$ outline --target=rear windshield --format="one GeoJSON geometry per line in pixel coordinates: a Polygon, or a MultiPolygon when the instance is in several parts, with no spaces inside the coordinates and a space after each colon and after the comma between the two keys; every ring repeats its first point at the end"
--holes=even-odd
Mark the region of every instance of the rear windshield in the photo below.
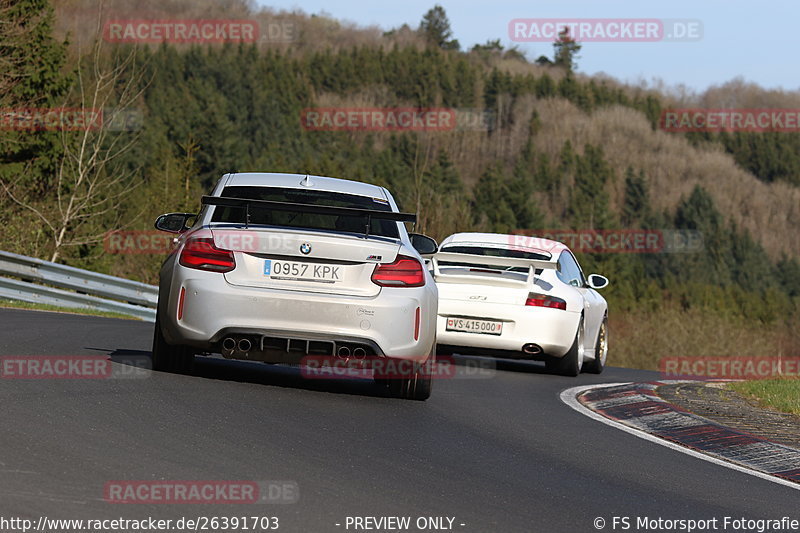
{"type": "Polygon", "coordinates": [[[525,251],[524,250],[500,248],[491,248],[475,246],[447,246],[441,250],[442,252],[455,253],[462,253],[495,257],[516,258],[538,260],[550,260],[550,255],[525,251]]]}
{"type": "MultiPolygon", "coordinates": [[[[317,205],[367,209],[380,211],[391,212],[391,207],[385,200],[334,192],[272,187],[230,186],[223,189],[222,196],[227,197],[317,205]]],[[[353,233],[363,235],[366,229],[366,218],[361,216],[306,213],[254,208],[250,206],[250,224],[353,233]]],[[[245,207],[215,206],[211,222],[245,224],[245,207]]],[[[369,231],[370,235],[400,238],[396,221],[372,219],[369,231]]]]}
{"type": "MultiPolygon", "coordinates": [[[[497,248],[474,246],[465,245],[461,246],[456,245],[443,247],[441,252],[456,253],[461,253],[486,256],[512,258],[539,260],[550,260],[550,255],[516,249],[497,248]]],[[[529,268],[519,267],[514,267],[501,270],[516,272],[527,272],[529,268]]],[[[500,270],[500,267],[488,265],[482,265],[483,268],[495,270],[500,270]]],[[[457,262],[446,261],[439,264],[459,266],[457,262]]],[[[473,269],[478,265],[468,265],[473,269]]],[[[541,274],[541,269],[537,269],[536,272],[541,274]]]]}

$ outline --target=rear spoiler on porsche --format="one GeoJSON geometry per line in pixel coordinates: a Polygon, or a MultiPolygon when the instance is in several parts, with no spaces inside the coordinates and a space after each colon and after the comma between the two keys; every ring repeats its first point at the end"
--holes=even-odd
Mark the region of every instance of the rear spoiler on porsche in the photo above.
{"type": "Polygon", "coordinates": [[[430,260],[435,279],[444,278],[468,278],[473,282],[475,278],[468,272],[502,273],[513,268],[528,268],[528,273],[526,283],[532,283],[535,279],[537,270],[550,269],[557,269],[557,259],[535,259],[511,258],[452,252],[440,252],[426,257],[430,260]],[[467,273],[443,273],[441,263],[446,263],[445,267],[468,267],[467,273]]]}
{"type": "Polygon", "coordinates": [[[365,221],[364,238],[368,237],[372,219],[388,220],[392,221],[417,223],[417,214],[357,208],[318,205],[299,203],[262,200],[227,197],[220,197],[204,195],[200,200],[203,205],[234,207],[242,208],[245,212],[245,227],[248,228],[251,222],[250,217],[250,210],[268,210],[330,215],[339,215],[363,217],[365,221]]]}

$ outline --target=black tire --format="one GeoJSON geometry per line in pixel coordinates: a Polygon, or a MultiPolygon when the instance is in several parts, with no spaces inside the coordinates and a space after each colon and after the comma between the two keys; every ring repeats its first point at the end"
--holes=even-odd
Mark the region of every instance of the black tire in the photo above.
{"type": "Polygon", "coordinates": [[[605,361],[607,357],[608,344],[608,334],[607,317],[604,317],[599,330],[595,346],[595,359],[585,365],[584,366],[584,371],[593,374],[601,374],[605,366],[605,361]],[[605,349],[606,353],[605,355],[601,356],[601,349],[605,349]],[[601,344],[605,344],[604,348],[601,344]]]}
{"type": "Polygon", "coordinates": [[[386,380],[391,395],[397,398],[420,401],[425,401],[430,397],[432,388],[432,373],[435,366],[435,343],[428,360],[424,363],[415,363],[412,370],[408,376],[398,376],[386,380]]]}
{"type": "Polygon", "coordinates": [[[154,335],[151,355],[152,369],[155,371],[174,373],[191,374],[194,366],[194,350],[187,346],[177,345],[171,345],[167,343],[161,330],[159,316],[157,315],[154,330],[154,335]]]}
{"type": "Polygon", "coordinates": [[[579,357],[580,351],[580,345],[582,341],[584,324],[581,317],[575,338],[571,347],[567,353],[560,358],[551,358],[546,361],[547,369],[560,375],[574,377],[578,376],[581,370],[581,362],[579,357]]]}
{"type": "Polygon", "coordinates": [[[421,401],[427,400],[431,396],[432,382],[432,378],[430,372],[417,368],[411,376],[389,380],[389,390],[393,396],[402,399],[421,401]]]}

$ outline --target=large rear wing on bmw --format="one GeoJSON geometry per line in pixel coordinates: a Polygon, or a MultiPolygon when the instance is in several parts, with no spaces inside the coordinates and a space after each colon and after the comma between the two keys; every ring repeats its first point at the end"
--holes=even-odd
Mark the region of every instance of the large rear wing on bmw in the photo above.
{"type": "Polygon", "coordinates": [[[358,208],[318,205],[299,203],[237,198],[231,197],[220,197],[204,195],[201,200],[202,205],[237,207],[245,209],[245,227],[248,228],[251,222],[250,215],[250,210],[269,210],[329,215],[339,215],[363,217],[365,221],[364,230],[364,238],[368,237],[372,219],[390,220],[391,221],[416,223],[417,218],[416,214],[358,208]]]}
{"type": "Polygon", "coordinates": [[[457,281],[474,282],[475,278],[470,272],[489,273],[503,273],[514,268],[524,268],[528,269],[526,283],[532,284],[535,280],[537,270],[557,269],[557,259],[534,259],[512,258],[452,252],[441,252],[425,257],[430,260],[435,279],[451,279],[457,281]],[[466,267],[467,271],[460,269],[449,272],[443,271],[441,263],[446,263],[443,267],[466,267]]]}

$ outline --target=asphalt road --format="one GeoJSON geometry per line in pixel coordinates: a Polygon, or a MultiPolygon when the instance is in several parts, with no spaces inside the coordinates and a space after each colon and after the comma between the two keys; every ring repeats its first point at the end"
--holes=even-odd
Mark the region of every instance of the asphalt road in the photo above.
{"type": "MultiPolygon", "coordinates": [[[[431,399],[424,403],[391,399],[369,382],[302,379],[294,368],[201,359],[195,377],[142,371],[139,377],[87,380],[0,380],[0,517],[97,519],[102,518],[177,518],[183,516],[278,516],[281,531],[345,532],[347,516],[401,516],[454,518],[453,529],[468,532],[592,532],[596,516],[606,519],[605,531],[612,531],[612,516],[620,516],[637,517],[687,519],[800,517],[798,491],[711,464],[637,438],[583,416],[560,402],[559,391],[585,383],[654,380],[656,373],[613,368],[598,376],[561,377],[546,374],[537,363],[504,364],[492,377],[437,380],[431,399]],[[105,484],[117,480],[288,480],[297,484],[301,496],[295,504],[205,505],[112,504],[103,500],[105,484]]],[[[117,373],[132,369],[128,360],[149,354],[153,325],[134,321],[5,309],[0,311],[0,355],[110,355],[117,373]]]]}

